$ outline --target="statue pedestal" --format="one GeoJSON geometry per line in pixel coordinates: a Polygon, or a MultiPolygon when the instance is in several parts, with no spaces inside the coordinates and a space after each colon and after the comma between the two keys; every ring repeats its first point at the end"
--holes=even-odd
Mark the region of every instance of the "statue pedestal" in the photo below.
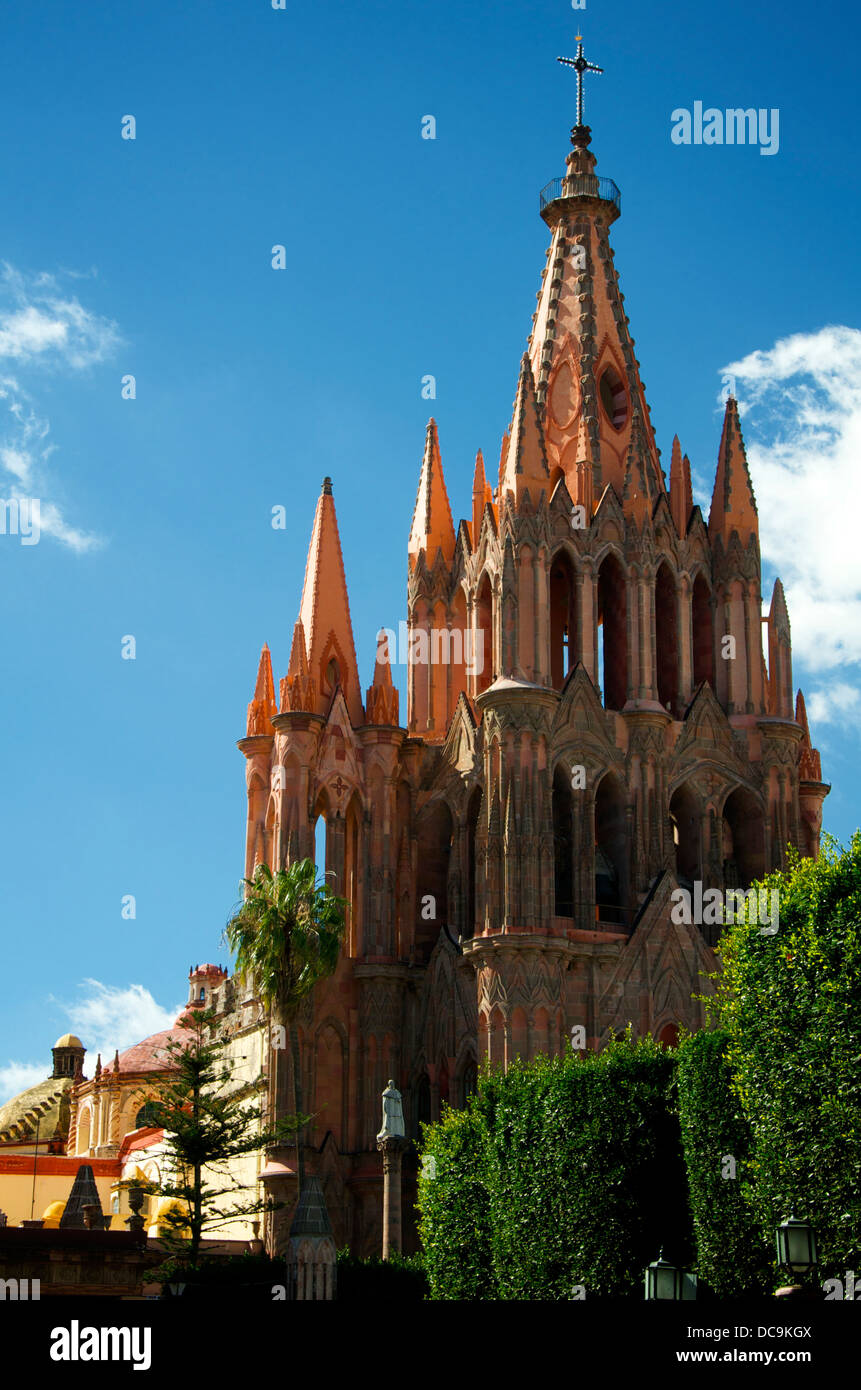
{"type": "Polygon", "coordinates": [[[386,1261],[392,1252],[400,1253],[402,1248],[402,1205],[401,1182],[402,1155],[409,1141],[401,1135],[380,1135],[377,1139],[377,1147],[382,1152],[384,1179],[382,1257],[386,1261]]]}

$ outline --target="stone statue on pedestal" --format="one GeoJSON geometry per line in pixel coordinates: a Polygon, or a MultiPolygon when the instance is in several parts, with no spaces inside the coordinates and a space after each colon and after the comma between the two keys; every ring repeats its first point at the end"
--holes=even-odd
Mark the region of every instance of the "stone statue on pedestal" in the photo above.
{"type": "Polygon", "coordinates": [[[405,1133],[402,1100],[401,1094],[395,1087],[393,1079],[389,1079],[387,1087],[382,1094],[383,1113],[381,1130],[377,1136],[378,1142],[387,1138],[404,1137],[405,1133]]]}

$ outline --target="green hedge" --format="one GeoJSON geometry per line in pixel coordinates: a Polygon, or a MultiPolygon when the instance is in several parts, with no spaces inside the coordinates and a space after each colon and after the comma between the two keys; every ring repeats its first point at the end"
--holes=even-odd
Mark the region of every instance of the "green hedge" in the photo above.
{"type": "Polygon", "coordinates": [[[487,1074],[479,1078],[479,1095],[472,1097],[468,1110],[446,1110],[441,1124],[425,1128],[426,1144],[423,1155],[437,1167],[433,1179],[420,1173],[418,1186],[424,1266],[432,1298],[471,1300],[494,1297],[489,1196],[485,1178],[486,1152],[485,1124],[477,1104],[486,1105],[487,1074]]]}
{"type": "Polygon", "coordinates": [[[737,1096],[732,1091],[726,1032],[702,1032],[684,1038],[677,1052],[678,1105],[697,1252],[696,1272],[700,1281],[719,1297],[737,1297],[768,1292],[773,1287],[774,1241],[766,1242],[756,1217],[752,1187],[751,1132],[737,1096]]]}
{"type": "Polygon", "coordinates": [[[688,1264],[692,1256],[692,1230],[687,1205],[680,1131],[674,1108],[672,1057],[648,1038],[634,1042],[628,1037],[598,1053],[538,1059],[527,1067],[517,1062],[504,1074],[485,1070],[467,1112],[447,1111],[439,1124],[425,1128],[424,1156],[435,1159],[435,1177],[425,1171],[419,1182],[420,1231],[432,1299],[570,1299],[576,1285],[582,1285],[588,1298],[641,1295],[644,1268],[663,1248],[668,1257],[688,1264]]]}
{"type": "Polygon", "coordinates": [[[779,931],[770,937],[743,921],[728,929],[721,941],[722,970],[715,1000],[718,1021],[728,1034],[727,1056],[735,1089],[751,1128],[751,1167],[756,1208],[763,1237],[790,1214],[810,1219],[817,1233],[820,1259],[818,1280],[861,1268],[861,831],[844,851],[828,837],[817,862],[792,855],[788,872],[771,874],[763,883],[780,894],[779,931]]]}

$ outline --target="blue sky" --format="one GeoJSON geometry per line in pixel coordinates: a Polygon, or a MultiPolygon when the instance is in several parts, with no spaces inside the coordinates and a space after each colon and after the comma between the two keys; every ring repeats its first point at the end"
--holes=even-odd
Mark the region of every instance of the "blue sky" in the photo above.
{"type": "Polygon", "coordinates": [[[428,413],[436,415],[453,511],[467,514],[476,448],[495,464],[510,410],[548,242],[537,192],[564,168],[575,83],[555,62],[583,25],[587,55],[606,69],[586,90],[598,170],[621,185],[623,213],[612,239],[665,468],[676,431],[694,466],[701,502],[709,499],[720,431],[722,372],[734,372],[761,514],[766,595],[778,568],[787,586],[796,664],[829,781],[825,826],[845,840],[857,823],[861,552],[856,536],[861,405],[855,117],[858,17],[836,4],[697,7],[551,3],[321,4],[272,9],[270,0],[129,4],[43,2],[4,15],[0,344],[0,495],[23,489],[42,497],[43,535],[37,546],[0,536],[5,756],[0,818],[5,996],[0,1031],[0,1098],[45,1073],[54,1037],[72,1025],[93,1049],[125,1045],[165,1024],[183,998],[189,963],[226,957],[219,938],[243,872],[245,804],[241,737],[262,641],[271,644],[277,677],[285,672],[316,498],[324,474],[333,478],[363,686],[371,681],[375,631],[404,617],[406,546],[428,413]],[[780,150],[673,144],[670,113],[694,105],[779,109],[780,150]],[[287,270],[271,269],[272,245],[286,246],[287,270]],[[122,895],[135,894],[137,919],[121,919],[122,895]],[[135,374],[137,399],[121,399],[123,374],[135,374]],[[425,373],[438,381],[433,404],[420,397],[425,373]],[[435,115],[437,139],[420,139],[424,115],[435,115]],[[136,660],[120,659],[124,635],[136,637],[136,660]],[[275,505],[287,506],[286,530],[269,525],[275,505]],[[121,140],[121,119],[135,116],[136,140],[121,140]]]}

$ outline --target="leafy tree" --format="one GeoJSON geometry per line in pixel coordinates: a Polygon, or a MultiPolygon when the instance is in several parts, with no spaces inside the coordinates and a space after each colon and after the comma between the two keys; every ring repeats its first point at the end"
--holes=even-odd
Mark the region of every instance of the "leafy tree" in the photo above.
{"type": "MultiPolygon", "coordinates": [[[[295,1114],[302,1112],[301,1076],[298,1037],[295,1016],[300,1004],[319,981],[334,973],[345,928],[344,899],[337,897],[325,883],[318,882],[314,860],[305,859],[273,873],[267,864],[259,864],[252,879],[245,879],[246,896],[225,927],[226,940],[235,955],[237,971],[253,978],[260,997],[269,1011],[272,1027],[283,1028],[291,1047],[295,1114]]],[[[304,1183],[304,1165],[300,1129],[296,1130],[296,1142],[299,1189],[304,1183]]]]}
{"type": "Polygon", "coordinates": [[[161,1272],[167,1274],[178,1265],[186,1272],[198,1271],[201,1241],[205,1235],[239,1218],[275,1209],[271,1199],[248,1199],[246,1190],[230,1176],[230,1165],[237,1159],[291,1138],[301,1117],[287,1117],[271,1130],[262,1127],[262,1109],[249,1100],[248,1089],[237,1087],[225,1053],[228,1041],[214,1035],[214,1009],[188,1011],[182,1022],[192,1037],[166,1043],[168,1072],[146,1091],[151,1122],[165,1130],[165,1146],[171,1161],[160,1183],[131,1180],[122,1186],[135,1187],[174,1203],[159,1221],[168,1228],[163,1238],[171,1258],[161,1272]],[[224,1206],[222,1199],[233,1196],[233,1203],[224,1206]]]}
{"type": "Polygon", "coordinates": [[[772,1242],[775,1225],[792,1214],[812,1221],[819,1241],[819,1279],[857,1267],[861,1253],[861,894],[861,833],[857,831],[846,850],[826,836],[820,858],[815,861],[792,854],[787,871],[770,874],[761,886],[779,892],[779,930],[768,936],[746,920],[729,927],[719,943],[723,970],[715,976],[714,1010],[728,1037],[726,1055],[735,1088],[752,1133],[751,1168],[756,1208],[764,1238],[772,1242]]]}

